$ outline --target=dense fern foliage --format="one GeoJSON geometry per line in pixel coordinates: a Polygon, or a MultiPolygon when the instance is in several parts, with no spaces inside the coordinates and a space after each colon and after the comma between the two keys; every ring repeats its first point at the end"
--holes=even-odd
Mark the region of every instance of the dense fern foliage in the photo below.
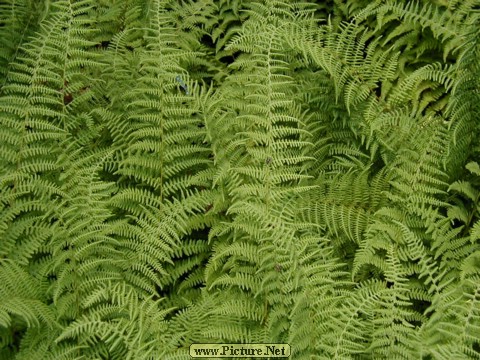
{"type": "Polygon", "coordinates": [[[200,0],[4,0],[0,6],[0,359],[190,359],[189,346],[195,343],[289,343],[292,359],[480,359],[480,1],[366,1],[338,0],[321,2],[200,0]]]}

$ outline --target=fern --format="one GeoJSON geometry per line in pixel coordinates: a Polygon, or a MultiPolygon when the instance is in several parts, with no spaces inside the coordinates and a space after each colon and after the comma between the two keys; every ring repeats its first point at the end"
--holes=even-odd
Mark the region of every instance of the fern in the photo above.
{"type": "Polygon", "coordinates": [[[0,293],[0,359],[188,359],[191,343],[289,343],[292,359],[479,359],[479,248],[480,230],[478,146],[478,0],[460,1],[427,0],[410,2],[337,0],[330,2],[270,1],[75,0],[44,1],[8,0],[0,5],[0,293]]]}

